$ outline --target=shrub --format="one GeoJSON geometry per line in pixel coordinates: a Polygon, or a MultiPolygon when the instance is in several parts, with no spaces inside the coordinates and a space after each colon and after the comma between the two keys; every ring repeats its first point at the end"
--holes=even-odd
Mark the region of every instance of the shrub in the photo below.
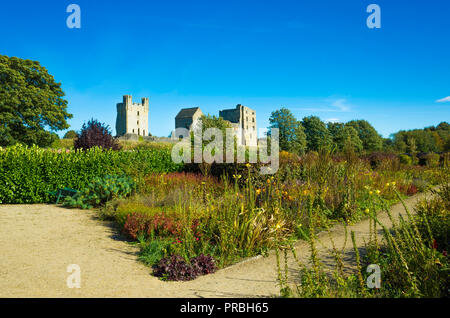
{"type": "Polygon", "coordinates": [[[185,259],[178,255],[173,255],[169,258],[164,258],[160,261],[158,265],[153,267],[153,274],[158,277],[171,281],[185,281],[192,280],[201,275],[209,274],[215,272],[217,268],[215,264],[214,259],[210,256],[206,256],[202,254],[191,259],[190,264],[185,261],[185,259]]]}
{"type": "Polygon", "coordinates": [[[208,255],[204,255],[202,254],[198,256],[192,259],[191,258],[191,263],[196,273],[200,275],[205,275],[209,274],[214,273],[217,269],[215,262],[212,256],[208,255]]]}
{"type": "MultiPolygon", "coordinates": [[[[181,236],[182,228],[181,222],[172,216],[162,212],[153,214],[148,214],[140,212],[134,212],[127,215],[123,230],[123,233],[132,239],[137,239],[138,235],[142,234],[148,237],[171,237],[175,238],[181,236]]],[[[198,225],[194,221],[191,228],[195,230],[198,225]]]]}
{"type": "Polygon", "coordinates": [[[366,155],[365,158],[370,164],[373,169],[376,169],[381,167],[382,165],[391,166],[395,165],[398,159],[396,155],[391,153],[375,152],[368,155],[366,155]]]}
{"type": "Polygon", "coordinates": [[[438,154],[432,153],[425,155],[426,165],[429,167],[438,167],[439,165],[440,159],[440,155],[438,154]]]}
{"type": "Polygon", "coordinates": [[[73,197],[65,197],[64,205],[71,207],[76,207],[86,209],[101,205],[113,199],[126,197],[132,193],[135,189],[135,183],[129,176],[108,176],[110,175],[101,178],[97,177],[88,186],[73,197]]]}
{"type": "Polygon", "coordinates": [[[411,157],[409,155],[401,154],[400,156],[399,154],[399,159],[401,164],[407,165],[411,165],[413,161],[411,157]]]}
{"type": "Polygon", "coordinates": [[[53,198],[48,192],[53,192],[60,188],[68,187],[79,190],[84,189],[97,177],[103,177],[107,175],[120,175],[124,174],[135,177],[137,181],[139,176],[153,173],[172,172],[181,170],[182,165],[173,163],[169,150],[156,148],[137,151],[103,151],[98,148],[92,148],[87,151],[53,150],[42,149],[36,146],[30,147],[18,145],[0,150],[0,203],[7,204],[40,203],[52,202],[53,198]]]}
{"type": "Polygon", "coordinates": [[[150,219],[150,216],[142,213],[133,213],[128,215],[127,214],[127,218],[125,224],[124,223],[123,233],[130,238],[134,240],[136,240],[138,236],[147,233],[148,223],[150,219]]]}
{"type": "Polygon", "coordinates": [[[174,281],[187,281],[195,279],[198,276],[194,268],[187,263],[181,256],[177,255],[173,255],[169,258],[165,258],[161,259],[158,265],[153,267],[153,275],[161,278],[165,280],[174,281]]]}
{"type": "Polygon", "coordinates": [[[158,213],[151,217],[147,226],[147,235],[151,236],[154,235],[160,237],[167,237],[169,236],[176,237],[180,235],[182,230],[181,223],[173,218],[163,213],[158,213]]]}
{"type": "Polygon", "coordinates": [[[81,131],[77,136],[74,142],[74,146],[75,150],[85,150],[89,149],[93,147],[100,147],[106,149],[119,150],[120,146],[117,140],[112,137],[111,132],[108,126],[93,119],[91,119],[87,124],[83,124],[81,131]]]}

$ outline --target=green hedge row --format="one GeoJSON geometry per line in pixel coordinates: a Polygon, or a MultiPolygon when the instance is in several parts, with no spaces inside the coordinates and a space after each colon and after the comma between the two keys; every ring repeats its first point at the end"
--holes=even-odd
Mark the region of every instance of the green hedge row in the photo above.
{"type": "Polygon", "coordinates": [[[19,145],[0,150],[0,204],[44,203],[51,202],[52,196],[47,193],[66,187],[77,189],[83,189],[96,177],[102,177],[108,175],[120,175],[125,174],[134,176],[142,174],[180,171],[182,166],[172,162],[170,150],[166,149],[149,149],[137,151],[103,151],[97,148],[84,152],[48,150],[37,147],[28,147],[19,145]]]}

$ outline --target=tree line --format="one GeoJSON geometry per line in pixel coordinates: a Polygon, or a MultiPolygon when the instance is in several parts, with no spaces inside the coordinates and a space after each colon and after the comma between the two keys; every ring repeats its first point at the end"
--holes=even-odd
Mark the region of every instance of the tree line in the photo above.
{"type": "Polygon", "coordinates": [[[302,154],[308,151],[319,151],[352,152],[356,153],[382,151],[410,153],[425,152],[444,152],[450,150],[450,125],[445,122],[440,123],[438,126],[399,132],[394,134],[389,138],[383,138],[369,122],[365,120],[352,120],[346,123],[332,122],[326,123],[316,116],[308,116],[299,121],[288,108],[282,108],[271,113],[269,121],[271,126],[268,128],[279,128],[279,149],[298,154],[302,154]]]}

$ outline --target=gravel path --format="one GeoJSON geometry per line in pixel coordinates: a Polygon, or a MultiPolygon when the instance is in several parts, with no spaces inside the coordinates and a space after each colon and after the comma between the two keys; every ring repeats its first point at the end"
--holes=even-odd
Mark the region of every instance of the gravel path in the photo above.
{"type": "MultiPolygon", "coordinates": [[[[189,282],[164,282],[152,276],[150,269],[137,261],[138,248],[121,240],[109,222],[97,220],[93,211],[72,210],[50,205],[0,205],[0,297],[268,297],[278,295],[279,291],[276,280],[276,259],[273,252],[268,257],[252,259],[189,282]],[[71,264],[78,264],[81,269],[81,288],[68,288],[66,281],[69,275],[66,268],[71,264]]],[[[347,228],[355,232],[358,246],[363,247],[368,235],[368,220],[347,228]]],[[[319,238],[323,245],[319,245],[320,253],[325,263],[331,263],[327,252],[331,245],[328,233],[320,233],[319,238]]],[[[342,248],[344,241],[344,227],[336,226],[330,232],[337,249],[342,248]]],[[[296,245],[297,253],[305,260],[309,257],[308,243],[300,242],[296,245]]],[[[405,200],[411,210],[418,199],[423,198],[425,194],[420,194],[405,200]]],[[[353,257],[351,241],[349,237],[346,247],[346,260],[350,261],[353,257]]],[[[392,207],[392,213],[395,217],[404,212],[403,206],[399,204],[392,207]]],[[[379,218],[384,224],[389,225],[387,216],[383,212],[379,218]]],[[[290,270],[295,273],[294,260],[289,260],[290,270]]]]}

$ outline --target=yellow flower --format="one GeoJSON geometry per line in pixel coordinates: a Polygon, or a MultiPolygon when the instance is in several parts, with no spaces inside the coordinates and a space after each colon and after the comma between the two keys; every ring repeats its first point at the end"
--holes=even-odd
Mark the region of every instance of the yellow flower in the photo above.
{"type": "Polygon", "coordinates": [[[367,214],[368,214],[370,210],[367,208],[366,208],[364,212],[367,214]]]}
{"type": "Polygon", "coordinates": [[[390,185],[390,183],[386,183],[386,187],[389,187],[390,185]]]}
{"type": "Polygon", "coordinates": [[[293,197],[292,196],[288,196],[288,200],[291,201],[293,201],[293,197]]]}
{"type": "Polygon", "coordinates": [[[261,189],[257,189],[256,191],[256,195],[259,195],[261,193],[261,189]]]}
{"type": "Polygon", "coordinates": [[[382,192],[380,190],[376,190],[376,193],[379,194],[382,192]]]}
{"type": "Polygon", "coordinates": [[[271,180],[269,179],[267,179],[267,183],[270,184],[271,180]]]}
{"type": "Polygon", "coordinates": [[[248,162],[246,165],[247,168],[250,168],[251,166],[250,162],[249,164],[248,162]]]}
{"type": "Polygon", "coordinates": [[[396,185],[396,182],[393,182],[391,183],[393,187],[394,186],[396,185]]]}
{"type": "Polygon", "coordinates": [[[308,195],[309,193],[309,191],[308,190],[304,190],[303,193],[304,195],[308,195]]]}
{"type": "Polygon", "coordinates": [[[369,194],[372,195],[374,193],[371,191],[369,191],[369,194]]]}

